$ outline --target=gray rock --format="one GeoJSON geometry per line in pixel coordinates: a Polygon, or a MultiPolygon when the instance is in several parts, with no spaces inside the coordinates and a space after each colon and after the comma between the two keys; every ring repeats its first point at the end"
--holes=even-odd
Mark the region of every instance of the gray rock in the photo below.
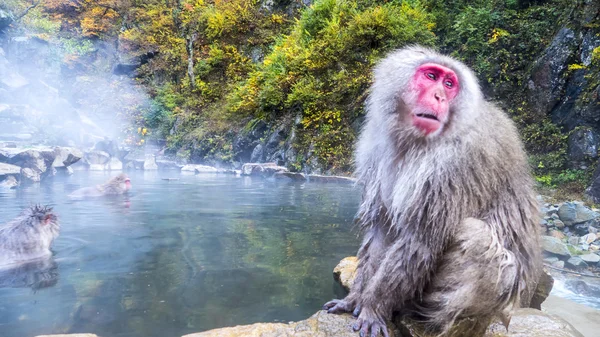
{"type": "Polygon", "coordinates": [[[0,163],[0,179],[3,179],[7,176],[20,174],[21,168],[21,167],[14,165],[4,163],[0,163]]]}
{"type": "Polygon", "coordinates": [[[559,261],[560,260],[556,257],[548,257],[543,259],[544,263],[550,264],[550,265],[554,263],[559,261]]]}
{"type": "Polygon", "coordinates": [[[584,243],[589,245],[590,244],[596,240],[597,238],[596,234],[590,233],[589,233],[580,238],[580,243],[584,243]]]}
{"type": "Polygon", "coordinates": [[[560,207],[558,213],[560,220],[564,222],[566,226],[571,226],[575,224],[580,224],[600,217],[600,214],[586,207],[580,202],[564,202],[560,207]]]}
{"type": "Polygon", "coordinates": [[[576,224],[571,227],[570,228],[571,231],[577,235],[582,236],[586,235],[589,233],[589,229],[590,227],[589,223],[583,223],[579,224],[576,224]]]}
{"type": "Polygon", "coordinates": [[[71,175],[74,173],[74,169],[70,166],[65,166],[61,167],[58,167],[56,168],[57,172],[57,174],[67,175],[71,175]]]}
{"type": "Polygon", "coordinates": [[[31,168],[26,167],[21,169],[21,179],[22,181],[33,182],[40,182],[41,178],[40,173],[35,170],[31,168]]]}
{"type": "Polygon", "coordinates": [[[564,222],[558,219],[554,220],[553,224],[559,229],[563,229],[565,226],[564,222]]]}
{"type": "Polygon", "coordinates": [[[589,264],[597,264],[599,261],[600,263],[600,256],[596,254],[592,253],[588,253],[590,254],[586,254],[579,256],[583,261],[589,264]]]}
{"type": "Polygon", "coordinates": [[[1,32],[10,26],[10,25],[13,21],[13,19],[12,14],[4,10],[0,9],[0,32],[1,32]]]}
{"type": "Polygon", "coordinates": [[[54,150],[55,154],[55,158],[52,164],[52,166],[57,168],[62,167],[69,166],[79,161],[83,156],[83,152],[78,149],[74,148],[66,147],[56,147],[54,150]]]}
{"type": "Polygon", "coordinates": [[[551,265],[556,268],[563,269],[564,269],[565,265],[565,262],[563,261],[558,261],[551,264],[551,265]]]}
{"type": "Polygon", "coordinates": [[[288,172],[276,172],[273,176],[274,179],[279,180],[286,180],[299,182],[303,182],[307,180],[304,174],[300,173],[288,172]]]}
{"type": "Polygon", "coordinates": [[[182,167],[183,166],[174,161],[164,160],[156,160],[157,165],[159,170],[181,170],[182,167]]]}
{"type": "Polygon", "coordinates": [[[107,164],[110,159],[110,155],[107,153],[103,151],[92,151],[85,153],[85,158],[87,162],[90,166],[93,165],[100,165],[105,166],[103,165],[107,164]]]}
{"type": "Polygon", "coordinates": [[[123,165],[121,161],[117,158],[115,157],[111,157],[109,161],[105,166],[105,170],[112,171],[122,170],[123,169],[123,165]]]}
{"type": "Polygon", "coordinates": [[[581,257],[576,256],[569,258],[566,262],[566,266],[573,269],[582,269],[588,267],[588,265],[581,257]]]}
{"type": "Polygon", "coordinates": [[[8,189],[13,188],[19,185],[19,183],[16,177],[12,175],[8,175],[3,178],[2,179],[0,182],[0,189],[8,189]]]}
{"type": "Polygon", "coordinates": [[[257,163],[247,163],[242,166],[241,175],[246,176],[254,176],[269,177],[273,176],[276,172],[288,172],[287,168],[280,166],[275,165],[277,164],[271,163],[263,163],[265,164],[257,163]]]}
{"type": "Polygon", "coordinates": [[[540,226],[547,227],[553,225],[550,223],[545,219],[541,219],[540,222],[540,226]]]}
{"type": "Polygon", "coordinates": [[[328,183],[349,184],[354,184],[356,181],[356,179],[350,177],[336,176],[330,176],[311,174],[312,175],[308,175],[308,178],[309,182],[322,183],[328,183]]]}
{"type": "Polygon", "coordinates": [[[576,236],[573,236],[569,237],[567,241],[568,241],[569,244],[574,245],[578,245],[581,239],[580,237],[576,236]]]}
{"type": "Polygon", "coordinates": [[[594,130],[587,128],[581,128],[576,130],[569,136],[568,143],[568,149],[567,153],[569,160],[569,165],[574,168],[580,168],[578,169],[587,168],[598,156],[598,145],[600,141],[600,138],[594,130]]]}
{"type": "Polygon", "coordinates": [[[155,158],[153,155],[147,155],[144,162],[143,166],[143,170],[149,171],[147,170],[157,170],[158,168],[155,158]]]}
{"type": "Polygon", "coordinates": [[[258,144],[252,151],[250,158],[250,161],[254,163],[262,162],[264,159],[264,148],[262,144],[258,144]]]}
{"type": "Polygon", "coordinates": [[[558,255],[563,256],[571,256],[571,254],[567,248],[565,244],[558,239],[550,236],[542,236],[542,247],[544,251],[558,255]]]}

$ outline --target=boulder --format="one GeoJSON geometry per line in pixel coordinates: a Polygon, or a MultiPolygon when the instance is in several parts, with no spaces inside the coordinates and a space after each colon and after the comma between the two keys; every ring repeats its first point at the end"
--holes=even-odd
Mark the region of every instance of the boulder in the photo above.
{"type": "Polygon", "coordinates": [[[566,245],[560,240],[554,237],[548,236],[542,236],[541,244],[544,251],[554,254],[567,257],[568,256],[572,256],[568,249],[566,245]]]}
{"type": "Polygon", "coordinates": [[[19,183],[16,177],[12,175],[8,175],[10,176],[7,176],[0,181],[0,189],[8,189],[13,188],[19,185],[19,183]]]}
{"type": "Polygon", "coordinates": [[[182,167],[183,166],[174,161],[164,160],[156,160],[156,164],[157,164],[159,170],[181,170],[182,167]]]}
{"type": "Polygon", "coordinates": [[[290,181],[303,182],[307,180],[304,174],[300,173],[290,172],[276,172],[273,176],[274,179],[279,180],[285,180],[290,181]]]}
{"type": "Polygon", "coordinates": [[[54,150],[55,154],[55,158],[52,164],[53,167],[66,167],[71,165],[79,161],[83,156],[83,152],[75,148],[65,147],[56,147],[54,150]]]}
{"type": "Polygon", "coordinates": [[[39,173],[35,170],[31,168],[22,168],[20,174],[21,172],[21,178],[23,181],[34,182],[39,182],[41,181],[41,177],[39,173]]]}
{"type": "Polygon", "coordinates": [[[269,177],[273,176],[276,172],[288,172],[287,168],[280,166],[278,166],[274,163],[247,163],[242,166],[241,175],[246,176],[254,176],[269,177]]]}
{"type": "Polygon", "coordinates": [[[181,171],[187,173],[199,174],[210,173],[219,173],[219,170],[216,168],[211,166],[195,164],[187,164],[187,165],[182,166],[181,171]]]}
{"type": "Polygon", "coordinates": [[[568,139],[568,149],[567,154],[569,159],[568,162],[571,167],[579,169],[586,169],[598,156],[598,145],[600,142],[600,136],[594,130],[587,128],[579,128],[570,135],[568,139]]]}
{"type": "Polygon", "coordinates": [[[123,165],[121,161],[117,158],[115,157],[111,157],[109,161],[105,166],[105,170],[111,171],[112,170],[121,170],[123,169],[123,165]]]}
{"type": "MultiPolygon", "coordinates": [[[[46,158],[42,152],[33,148],[28,150],[22,151],[13,156],[9,159],[9,163],[15,165],[19,166],[23,168],[29,168],[35,170],[39,174],[45,172],[47,168],[47,163],[46,158]]],[[[52,160],[50,163],[54,161],[52,160]]]]}
{"type": "Polygon", "coordinates": [[[600,214],[586,207],[580,202],[565,202],[559,207],[558,214],[561,221],[563,221],[566,226],[571,226],[576,224],[580,224],[600,217],[600,214]]]}
{"type": "Polygon", "coordinates": [[[579,256],[582,260],[588,264],[594,265],[599,263],[600,261],[600,256],[596,254],[592,253],[588,253],[590,254],[586,254],[579,256]]]}
{"type": "Polygon", "coordinates": [[[343,258],[334,269],[333,273],[334,275],[334,279],[340,283],[345,289],[349,291],[353,284],[356,276],[356,270],[358,266],[358,257],[354,256],[343,258]]]}
{"type": "Polygon", "coordinates": [[[339,176],[330,176],[311,174],[312,175],[308,175],[308,181],[310,182],[321,183],[328,183],[349,184],[353,184],[357,183],[355,178],[339,176]]]}
{"type": "Polygon", "coordinates": [[[147,170],[145,171],[152,170],[157,170],[158,168],[155,158],[153,155],[147,155],[144,161],[143,166],[143,170],[147,170]]]}
{"type": "Polygon", "coordinates": [[[85,158],[87,162],[90,166],[90,171],[92,165],[102,165],[102,167],[106,164],[107,164],[110,159],[110,155],[106,152],[102,151],[90,151],[86,153],[85,154],[85,158]]]}
{"type": "MultiPolygon", "coordinates": [[[[539,280],[531,300],[528,307],[541,310],[541,305],[546,299],[549,295],[551,291],[554,284],[554,279],[546,270],[542,270],[539,280]]],[[[558,258],[557,260],[552,262],[558,262],[558,258]]]]}
{"type": "Polygon", "coordinates": [[[2,9],[0,9],[0,32],[1,32],[10,26],[10,25],[13,21],[13,17],[12,17],[11,13],[8,12],[2,9]]]}
{"type": "Polygon", "coordinates": [[[588,267],[588,265],[582,258],[578,256],[576,256],[569,258],[566,262],[566,266],[572,269],[582,269],[588,267]]]}
{"type": "Polygon", "coordinates": [[[588,233],[580,238],[580,243],[587,244],[589,244],[588,245],[592,243],[597,239],[597,235],[593,233],[588,233]]]}
{"type": "Polygon", "coordinates": [[[7,176],[16,175],[20,174],[21,168],[21,167],[14,165],[4,163],[0,163],[0,180],[5,178],[7,176]]]}

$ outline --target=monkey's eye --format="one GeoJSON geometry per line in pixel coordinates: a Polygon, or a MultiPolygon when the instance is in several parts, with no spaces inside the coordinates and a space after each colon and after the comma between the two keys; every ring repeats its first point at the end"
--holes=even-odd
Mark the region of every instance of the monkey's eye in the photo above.
{"type": "Polygon", "coordinates": [[[432,73],[426,73],[426,76],[430,79],[434,80],[436,79],[436,75],[432,73]]]}
{"type": "Polygon", "coordinates": [[[443,83],[449,88],[453,87],[453,82],[449,80],[447,80],[443,83]]]}

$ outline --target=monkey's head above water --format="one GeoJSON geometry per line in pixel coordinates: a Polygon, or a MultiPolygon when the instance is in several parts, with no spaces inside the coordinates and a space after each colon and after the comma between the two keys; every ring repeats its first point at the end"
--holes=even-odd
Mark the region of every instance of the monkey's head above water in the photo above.
{"type": "Polygon", "coordinates": [[[130,179],[126,174],[122,173],[114,177],[106,184],[110,187],[118,190],[122,193],[127,191],[131,189],[131,183],[130,179]]]}
{"type": "Polygon", "coordinates": [[[51,234],[52,238],[56,237],[60,228],[57,216],[53,212],[53,208],[47,206],[35,205],[28,208],[23,211],[24,221],[20,222],[21,226],[28,226],[40,231],[47,232],[45,233],[51,234]]]}
{"type": "Polygon", "coordinates": [[[391,127],[404,136],[408,133],[416,137],[435,138],[442,133],[461,132],[475,124],[479,114],[478,104],[484,100],[475,76],[467,66],[457,60],[440,54],[430,49],[417,46],[412,46],[393,52],[380,62],[374,72],[374,82],[368,102],[370,119],[377,119],[381,127],[391,127]]]}

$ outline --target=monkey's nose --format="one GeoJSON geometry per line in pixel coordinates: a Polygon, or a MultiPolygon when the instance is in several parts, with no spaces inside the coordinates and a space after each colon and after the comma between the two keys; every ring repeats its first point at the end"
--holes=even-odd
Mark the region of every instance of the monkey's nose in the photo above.
{"type": "Polygon", "coordinates": [[[437,102],[442,103],[446,101],[446,97],[444,93],[439,91],[435,91],[437,92],[434,92],[434,96],[437,102]]]}

